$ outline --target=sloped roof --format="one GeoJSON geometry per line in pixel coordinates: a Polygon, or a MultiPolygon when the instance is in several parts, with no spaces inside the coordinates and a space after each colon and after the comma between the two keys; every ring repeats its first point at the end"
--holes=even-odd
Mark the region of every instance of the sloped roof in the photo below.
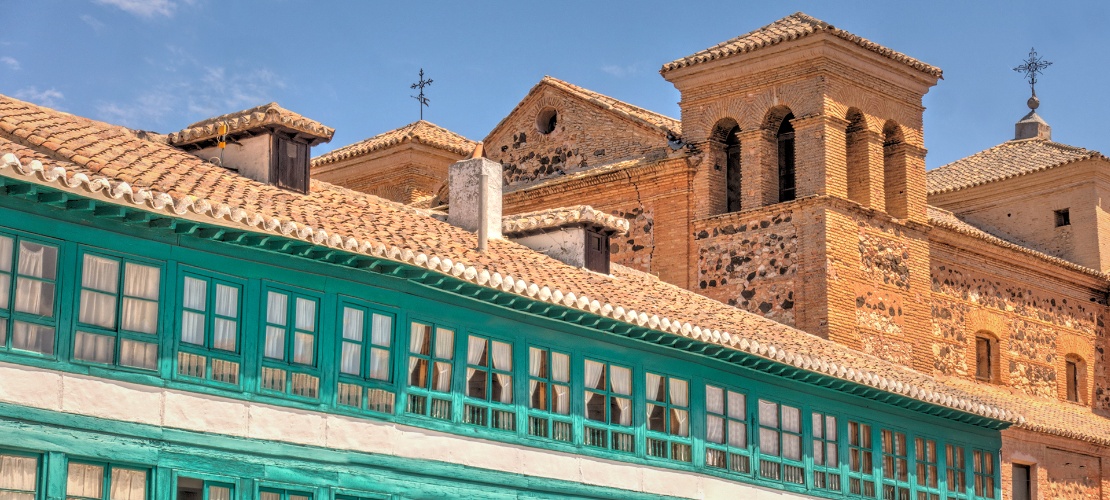
{"type": "Polygon", "coordinates": [[[536,232],[574,225],[587,224],[601,227],[609,231],[622,235],[627,233],[629,228],[629,220],[599,211],[587,205],[578,205],[530,212],[506,216],[502,218],[502,233],[507,234],[520,234],[536,232]]]}
{"type": "Polygon", "coordinates": [[[491,131],[487,138],[495,133],[529,98],[545,87],[555,88],[624,118],[648,127],[658,129],[662,134],[672,133],[676,135],[681,135],[681,121],[628,103],[615,98],[598,93],[550,76],[544,76],[512,110],[491,131]]]}
{"type": "Polygon", "coordinates": [[[429,213],[323,182],[312,181],[307,194],[299,194],[245,178],[172,147],[139,138],[129,130],[0,96],[0,176],[35,182],[96,199],[241,230],[278,235],[344,251],[394,261],[449,275],[480,286],[574,309],[672,335],[687,337],[920,401],[994,419],[1020,423],[1022,417],[1006,409],[987,405],[975,394],[947,386],[929,376],[735,308],[621,266],[613,266],[612,275],[602,275],[570,266],[507,240],[490,240],[486,253],[477,252],[477,235],[432,218],[429,213]]]}
{"type": "Polygon", "coordinates": [[[334,129],[327,127],[320,123],[283,108],[276,103],[272,102],[260,106],[203,120],[192,124],[178,132],[168,134],[169,144],[180,146],[218,137],[218,126],[222,123],[228,124],[228,135],[269,125],[279,126],[299,132],[325,142],[330,141],[334,134],[334,129]]]}
{"type": "Polygon", "coordinates": [[[1005,239],[995,235],[964,221],[951,212],[934,206],[927,206],[927,213],[930,224],[936,227],[940,227],[985,241],[998,246],[1021,252],[1047,262],[1105,280],[1110,280],[1110,276],[1097,270],[1086,267],[1067,260],[1044,253],[1005,239]]]}
{"type": "Polygon", "coordinates": [[[365,155],[410,141],[423,144],[463,156],[469,156],[478,143],[449,130],[424,120],[420,120],[404,126],[340,148],[324,154],[312,159],[311,164],[315,167],[365,155]]]}
{"type": "Polygon", "coordinates": [[[728,57],[734,55],[752,52],[759,49],[802,38],[820,32],[825,32],[883,56],[938,78],[944,77],[941,69],[838,28],[830,24],[802,13],[798,12],[763,27],[683,58],[665,64],[659,72],[664,73],[677,69],[728,57]]]}
{"type": "Polygon", "coordinates": [[[929,195],[945,193],[1028,174],[1083,160],[1095,158],[1105,158],[1100,152],[1054,142],[1046,139],[1025,139],[1009,141],[927,172],[927,191],[929,195]]]}

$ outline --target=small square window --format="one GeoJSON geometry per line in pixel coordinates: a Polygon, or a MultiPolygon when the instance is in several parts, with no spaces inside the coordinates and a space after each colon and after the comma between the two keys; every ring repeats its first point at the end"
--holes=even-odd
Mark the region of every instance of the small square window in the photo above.
{"type": "Polygon", "coordinates": [[[1069,209],[1065,208],[1066,209],[1056,210],[1054,211],[1055,217],[1055,227],[1070,226],[1070,214],[1069,209]]]}

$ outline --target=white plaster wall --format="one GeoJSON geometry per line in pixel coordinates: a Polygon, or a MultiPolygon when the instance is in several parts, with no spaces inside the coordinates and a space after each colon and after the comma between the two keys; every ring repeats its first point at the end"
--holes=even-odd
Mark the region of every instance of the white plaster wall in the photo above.
{"type": "Polygon", "coordinates": [[[568,264],[577,267],[585,267],[585,230],[579,226],[572,228],[564,228],[554,231],[511,239],[515,242],[568,264]]]}
{"type": "Polygon", "coordinates": [[[34,408],[179,429],[402,457],[433,460],[480,468],[655,494],[692,498],[738,498],[754,500],[777,500],[807,498],[801,495],[763,488],[704,475],[644,466],[465,437],[398,424],[247,402],[212,396],[146,386],[5,363],[0,363],[0,401],[34,408]]]}
{"type": "Polygon", "coordinates": [[[489,238],[500,238],[502,222],[502,187],[503,177],[501,165],[485,158],[461,160],[450,166],[448,171],[449,193],[450,193],[448,223],[469,231],[476,232],[480,226],[485,226],[489,238]],[[486,214],[479,214],[480,176],[483,172],[487,175],[486,184],[486,214]]]}
{"type": "MultiPolygon", "coordinates": [[[[238,144],[228,143],[222,154],[222,165],[233,170],[237,170],[243,176],[262,182],[269,182],[269,174],[271,158],[271,137],[269,133],[257,136],[249,137],[238,140],[238,144]]],[[[220,151],[216,146],[195,151],[193,154],[207,161],[221,156],[220,151]]]]}

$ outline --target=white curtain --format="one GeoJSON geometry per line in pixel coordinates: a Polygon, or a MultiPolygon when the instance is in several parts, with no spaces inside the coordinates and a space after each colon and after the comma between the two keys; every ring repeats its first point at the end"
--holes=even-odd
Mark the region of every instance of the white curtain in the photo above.
{"type": "Polygon", "coordinates": [[[120,339],[120,364],[129,366],[152,369],[157,368],[157,345],[152,343],[138,342],[127,339],[120,339]]]}
{"type": "MultiPolygon", "coordinates": [[[[34,500],[37,483],[37,459],[32,457],[0,455],[0,490],[8,490],[8,494],[12,500],[34,500]],[[27,494],[13,493],[14,491],[23,492],[28,492],[27,494]]],[[[4,498],[4,492],[0,492],[0,498],[4,498]]]]}
{"type": "Polygon", "coordinates": [[[315,331],[315,313],[316,305],[315,301],[305,299],[298,297],[296,300],[296,328],[300,330],[315,331]]]}
{"type": "Polygon", "coordinates": [[[647,382],[646,393],[648,401],[662,401],[664,393],[661,391],[662,385],[662,377],[659,375],[647,373],[646,380],[647,382]]]}
{"type": "MultiPolygon", "coordinates": [[[[558,382],[569,383],[570,377],[570,359],[568,355],[556,352],[551,352],[551,380],[558,382]]],[[[570,406],[570,392],[568,386],[552,384],[552,411],[564,415],[569,414],[570,406]]]]}
{"type": "Polygon", "coordinates": [[[746,420],[746,399],[744,395],[736,392],[728,391],[728,416],[733,419],[746,420]]]}
{"type": "Polygon", "coordinates": [[[208,486],[208,500],[230,500],[230,489],[225,487],[213,486],[208,486]]]}
{"type": "Polygon", "coordinates": [[[370,370],[370,377],[379,380],[384,380],[388,381],[390,378],[390,353],[389,348],[391,344],[392,332],[392,317],[378,314],[372,314],[372,326],[371,341],[372,345],[385,347],[387,349],[371,349],[370,370]]]}
{"type": "Polygon", "coordinates": [[[139,470],[115,468],[112,470],[110,500],[146,500],[146,472],[139,470]]]}
{"type": "MultiPolygon", "coordinates": [[[[51,327],[33,324],[20,321],[14,321],[12,331],[13,335],[12,346],[19,349],[28,350],[48,354],[54,353],[54,329],[51,327]]],[[[0,321],[0,328],[4,328],[7,325],[0,321]]],[[[3,340],[2,334],[0,334],[0,341],[3,340]]]]}
{"type": "Polygon", "coordinates": [[[102,466],[74,463],[68,465],[67,483],[66,492],[67,497],[78,497],[99,498],[103,498],[103,488],[104,470],[102,466]]]}
{"type": "Polygon", "coordinates": [[[370,370],[369,376],[374,379],[388,381],[390,377],[390,350],[373,348],[371,349],[370,370]]]}
{"type": "Polygon", "coordinates": [[[429,354],[425,349],[425,347],[430,328],[426,325],[413,322],[410,335],[410,352],[425,355],[429,354]]]}
{"type": "Polygon", "coordinates": [[[280,500],[280,494],[271,492],[261,492],[260,500],[280,500]]]}
{"type": "Polygon", "coordinates": [[[301,364],[314,365],[314,342],[315,338],[312,333],[296,332],[294,339],[294,346],[293,361],[301,364]]]}
{"type": "Polygon", "coordinates": [[[392,330],[392,317],[378,314],[373,314],[372,336],[371,341],[374,345],[388,347],[391,345],[392,330]]]}
{"type": "Polygon", "coordinates": [[[759,400],[759,422],[761,426],[768,427],[779,428],[778,413],[779,405],[776,403],[763,400],[759,400]]]}
{"type": "Polygon", "coordinates": [[[724,444],[724,421],[722,417],[711,415],[707,415],[706,439],[710,442],[720,444],[724,444]]]}
{"type": "MultiPolygon", "coordinates": [[[[451,360],[454,346],[454,331],[442,328],[437,328],[435,340],[435,358],[451,360]]],[[[451,373],[452,367],[450,362],[444,362],[438,361],[434,363],[435,371],[435,377],[433,383],[433,389],[442,392],[449,392],[451,384],[451,373]]]]}
{"type": "Polygon", "coordinates": [[[594,361],[586,360],[584,366],[585,388],[605,390],[605,387],[600,387],[605,365],[594,361]]]}
{"type": "Polygon", "coordinates": [[[706,386],[706,408],[708,412],[716,414],[724,414],[724,391],[720,388],[712,386],[706,386]]]}
{"type": "Polygon", "coordinates": [[[341,369],[342,373],[358,376],[361,375],[361,344],[350,342],[342,342],[342,350],[341,369]]]}
{"type": "MultiPolygon", "coordinates": [[[[618,367],[611,367],[610,371],[611,385],[614,393],[631,396],[631,372],[628,368],[618,367]]],[[[620,412],[618,421],[613,423],[629,427],[632,423],[631,404],[631,399],[627,398],[613,398],[620,412]]]]}
{"type": "Polygon", "coordinates": [[[80,322],[115,330],[116,324],[116,294],[118,290],[119,265],[117,261],[102,258],[86,254],[83,259],[82,286],[79,315],[80,322]]]}
{"type": "Polygon", "coordinates": [[[287,302],[288,298],[286,295],[272,291],[268,292],[267,305],[267,322],[271,324],[283,326],[286,325],[287,302]]]}
{"type": "Polygon", "coordinates": [[[237,322],[235,321],[222,318],[215,318],[214,323],[213,348],[230,351],[235,351],[237,342],[237,322]]]}
{"type": "MultiPolygon", "coordinates": [[[[52,316],[54,292],[54,284],[37,280],[20,277],[17,283],[15,310],[22,312],[44,316],[52,316]]],[[[25,276],[53,279],[56,259],[56,249],[26,242],[21,242],[18,267],[18,275],[25,276]]]]}
{"type": "Polygon", "coordinates": [[[707,421],[706,439],[711,442],[720,444],[724,444],[724,419],[718,415],[724,414],[725,409],[724,394],[724,390],[720,388],[712,386],[706,386],[706,399],[707,421]]]}
{"type": "Polygon", "coordinates": [[[11,238],[4,236],[0,236],[0,272],[11,272],[13,252],[14,248],[13,241],[11,238]]]}
{"type": "Polygon", "coordinates": [[[182,311],[182,341],[188,343],[198,345],[203,345],[205,340],[204,337],[204,329],[205,317],[203,314],[190,311],[182,311]]]}
{"type": "MultiPolygon", "coordinates": [[[[487,341],[482,338],[472,336],[468,338],[467,359],[468,365],[475,365],[484,366],[483,358],[485,357],[487,345],[487,341]]],[[[467,387],[466,392],[468,396],[479,398],[487,398],[486,385],[484,379],[478,387],[471,387],[472,380],[478,369],[468,367],[466,370],[467,387]]],[[[481,375],[486,375],[484,370],[481,375]]]]}
{"type": "MultiPolygon", "coordinates": [[[[494,341],[492,344],[492,349],[493,367],[498,370],[508,371],[512,371],[512,350],[510,344],[494,341]]],[[[500,385],[499,403],[512,403],[512,376],[509,374],[497,373],[495,381],[500,385]]]]}
{"type": "Polygon", "coordinates": [[[801,414],[798,408],[782,405],[782,428],[785,430],[796,433],[801,433],[801,414]]]}
{"type": "Polygon", "coordinates": [[[158,303],[160,276],[160,269],[153,267],[130,263],[125,263],[124,297],[121,319],[121,325],[125,330],[152,334],[157,332],[158,314],[158,303]]]}
{"type": "Polygon", "coordinates": [[[346,339],[361,342],[363,338],[363,326],[364,314],[362,310],[354,308],[345,307],[343,311],[343,338],[346,339]]]}
{"type": "MultiPolygon", "coordinates": [[[[547,375],[544,371],[543,365],[547,353],[544,350],[533,347],[529,347],[529,375],[532,377],[543,377],[547,375]]],[[[544,410],[548,410],[548,402],[546,399],[546,394],[537,394],[538,380],[529,379],[529,395],[532,408],[544,410]]]]}
{"type": "MultiPolygon", "coordinates": [[[[207,282],[186,276],[183,283],[182,302],[183,308],[203,312],[206,308],[206,296],[207,282]]],[[[182,341],[188,343],[199,345],[203,345],[205,341],[205,314],[186,310],[182,312],[182,341]]]]}
{"type": "Polygon", "coordinates": [[[206,310],[206,303],[207,283],[206,281],[190,277],[184,277],[183,284],[182,304],[186,308],[202,312],[206,310]]]}
{"type": "Polygon", "coordinates": [[[343,342],[342,347],[341,372],[357,376],[361,374],[361,354],[362,347],[361,342],[363,338],[363,324],[364,314],[362,310],[353,308],[344,307],[343,330],[343,339],[353,340],[355,342],[343,342]]]}
{"type": "Polygon", "coordinates": [[[215,311],[217,315],[232,318],[238,318],[238,288],[221,284],[216,284],[216,294],[215,311]]]}
{"type": "MultiPolygon", "coordinates": [[[[685,408],[689,406],[688,395],[688,383],[684,380],[671,378],[669,381],[669,389],[670,403],[674,406],[685,408]]],[[[676,435],[685,437],[689,435],[689,415],[687,410],[675,408],[671,408],[671,433],[676,435]]]]}
{"type": "Polygon", "coordinates": [[[283,327],[267,326],[266,330],[265,349],[265,356],[269,358],[278,359],[284,359],[285,343],[285,331],[283,327]]]}
{"type": "Polygon", "coordinates": [[[75,350],[74,355],[79,359],[103,363],[112,363],[114,360],[114,355],[115,339],[112,337],[92,334],[84,332],[78,331],[75,340],[75,350]]]}

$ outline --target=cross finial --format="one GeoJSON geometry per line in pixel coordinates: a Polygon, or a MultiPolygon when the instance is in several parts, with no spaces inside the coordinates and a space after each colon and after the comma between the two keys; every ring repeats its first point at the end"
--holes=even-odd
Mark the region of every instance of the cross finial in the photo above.
{"type": "Polygon", "coordinates": [[[1035,98],[1035,84],[1037,81],[1037,75],[1044,72],[1042,71],[1052,64],[1052,62],[1044,61],[1037,53],[1034,48],[1031,48],[1028,58],[1022,65],[1013,68],[1013,70],[1024,74],[1031,87],[1031,93],[1035,98]]]}
{"type": "Polygon", "coordinates": [[[424,96],[424,88],[431,85],[434,82],[430,79],[425,80],[422,67],[419,72],[419,78],[418,82],[411,85],[410,88],[420,90],[419,94],[414,96],[410,96],[418,101],[420,108],[420,119],[423,120],[423,108],[429,105],[429,99],[424,96]]]}

